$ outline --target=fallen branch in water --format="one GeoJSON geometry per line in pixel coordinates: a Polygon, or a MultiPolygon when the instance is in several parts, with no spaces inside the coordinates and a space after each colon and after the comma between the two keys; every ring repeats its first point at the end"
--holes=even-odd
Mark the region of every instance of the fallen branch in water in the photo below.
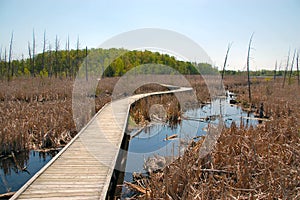
{"type": "Polygon", "coordinates": [[[124,183],[126,183],[124,184],[135,190],[143,194],[149,194],[150,191],[151,193],[150,189],[146,188],[142,186],[141,186],[128,182],[125,181],[124,183]]]}
{"type": "Polygon", "coordinates": [[[11,197],[16,193],[14,192],[6,192],[8,193],[0,194],[0,199],[7,199],[11,197]]]}

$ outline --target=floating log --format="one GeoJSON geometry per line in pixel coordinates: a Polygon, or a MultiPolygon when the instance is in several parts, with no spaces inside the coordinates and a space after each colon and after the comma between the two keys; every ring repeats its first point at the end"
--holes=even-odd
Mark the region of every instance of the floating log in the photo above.
{"type": "Polygon", "coordinates": [[[146,194],[148,190],[149,191],[151,191],[146,188],[132,183],[124,181],[125,184],[131,188],[141,193],[146,194]]]}
{"type": "Polygon", "coordinates": [[[176,139],[178,136],[177,134],[173,134],[173,135],[167,137],[166,135],[166,139],[165,137],[164,141],[176,139]]]}
{"type": "Polygon", "coordinates": [[[262,118],[250,117],[242,117],[245,119],[255,120],[266,121],[272,121],[266,118],[262,118]]]}

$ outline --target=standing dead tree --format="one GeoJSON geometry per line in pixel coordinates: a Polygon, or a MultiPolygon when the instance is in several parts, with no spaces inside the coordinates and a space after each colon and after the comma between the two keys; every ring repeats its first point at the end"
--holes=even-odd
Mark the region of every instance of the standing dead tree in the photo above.
{"type": "Polygon", "coordinates": [[[35,50],[36,46],[35,39],[35,33],[33,29],[33,37],[32,52],[32,76],[35,77],[35,50]]]}
{"type": "Polygon", "coordinates": [[[2,78],[3,74],[3,68],[2,55],[2,47],[1,45],[0,52],[0,80],[2,78]]]}
{"type": "Polygon", "coordinates": [[[275,80],[276,78],[277,64],[277,59],[275,63],[274,75],[273,79],[275,80]]]}
{"type": "Polygon", "coordinates": [[[49,44],[48,49],[48,62],[47,60],[48,64],[48,77],[51,78],[53,73],[53,69],[52,56],[52,49],[51,44],[49,44]]]}
{"type": "Polygon", "coordinates": [[[284,77],[283,81],[282,88],[284,88],[285,84],[286,77],[288,69],[290,54],[290,49],[289,49],[287,61],[286,67],[284,73],[284,77]]]}
{"type": "Polygon", "coordinates": [[[296,63],[297,69],[297,74],[298,84],[300,87],[300,83],[299,70],[299,50],[297,53],[296,63]]]}
{"type": "Polygon", "coordinates": [[[72,70],[73,72],[71,64],[70,51],[70,47],[69,36],[68,36],[66,44],[67,58],[67,62],[66,60],[67,64],[67,66],[66,73],[67,71],[67,76],[70,76],[71,77],[73,73],[72,70]]]}
{"type": "Polygon", "coordinates": [[[85,61],[85,67],[86,81],[88,81],[88,50],[86,45],[85,56],[86,56],[85,61]]]}
{"type": "Polygon", "coordinates": [[[13,31],[12,33],[10,43],[9,52],[9,56],[8,60],[9,58],[8,64],[7,79],[9,81],[10,81],[10,77],[13,77],[14,75],[14,70],[12,64],[12,53],[13,37],[13,31]],[[11,76],[10,73],[10,69],[11,71],[11,76]]]}
{"type": "Polygon", "coordinates": [[[294,51],[291,67],[289,77],[289,85],[290,85],[292,81],[291,81],[293,69],[294,61],[295,61],[296,49],[294,51]]]}
{"type": "Polygon", "coordinates": [[[75,66],[73,72],[74,74],[73,75],[74,79],[76,76],[77,71],[78,73],[79,67],[79,59],[80,61],[79,54],[80,44],[79,37],[77,37],[76,49],[76,53],[75,66]]]}
{"type": "Polygon", "coordinates": [[[251,45],[254,33],[253,32],[250,38],[248,47],[247,60],[247,69],[248,85],[248,89],[249,99],[249,103],[251,103],[251,89],[250,74],[250,57],[251,45]]]}
{"type": "Polygon", "coordinates": [[[43,45],[42,60],[42,65],[44,71],[46,67],[45,66],[45,58],[46,44],[46,31],[44,31],[43,45]]]}
{"type": "Polygon", "coordinates": [[[30,71],[31,75],[32,76],[33,76],[32,67],[32,60],[31,47],[29,40],[28,42],[28,49],[29,59],[29,63],[31,67],[31,73],[30,71]]]}
{"type": "MultiPolygon", "coordinates": [[[[4,69],[7,70],[7,51],[5,47],[4,56],[4,69]]],[[[5,78],[5,72],[4,74],[4,80],[5,78]]]]}
{"type": "Polygon", "coordinates": [[[56,34],[55,45],[55,70],[54,68],[55,74],[55,78],[57,78],[57,75],[60,74],[60,69],[58,56],[59,46],[59,42],[58,37],[56,34]]]}
{"type": "Polygon", "coordinates": [[[227,63],[228,56],[230,49],[232,45],[232,42],[228,44],[227,50],[225,58],[222,72],[221,77],[222,77],[222,81],[223,81],[225,72],[225,70],[227,63]]]}

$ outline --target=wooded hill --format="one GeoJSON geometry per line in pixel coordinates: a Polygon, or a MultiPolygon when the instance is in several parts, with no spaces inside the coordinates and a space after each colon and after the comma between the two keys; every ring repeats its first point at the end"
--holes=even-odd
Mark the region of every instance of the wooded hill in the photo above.
{"type": "MultiPolygon", "coordinates": [[[[34,76],[49,77],[64,77],[75,78],[80,66],[85,67],[86,65],[90,74],[104,74],[105,77],[121,76],[134,67],[149,63],[165,65],[170,67],[182,74],[198,74],[198,70],[200,70],[202,74],[213,74],[218,72],[217,69],[206,63],[194,63],[177,60],[174,56],[148,51],[130,51],[123,49],[100,49],[88,49],[66,50],[51,50],[35,55],[31,53],[27,59],[23,58],[19,60],[14,60],[10,61],[7,57],[6,53],[0,57],[0,78],[9,80],[13,77],[23,76],[36,77],[34,76]],[[104,70],[104,66],[110,66],[104,70]]],[[[142,73],[151,73],[170,74],[170,69],[155,67],[156,72],[151,71],[142,73]]]]}

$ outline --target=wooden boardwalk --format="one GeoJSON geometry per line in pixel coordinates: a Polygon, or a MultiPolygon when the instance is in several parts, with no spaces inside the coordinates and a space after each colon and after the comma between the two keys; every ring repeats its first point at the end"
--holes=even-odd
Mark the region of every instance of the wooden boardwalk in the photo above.
{"type": "Polygon", "coordinates": [[[130,106],[132,103],[147,96],[170,93],[190,91],[193,89],[191,88],[163,85],[173,90],[168,91],[151,93],[136,95],[112,102],[103,107],[81,131],[51,160],[24,185],[11,199],[78,199],[82,200],[87,199],[105,199],[113,172],[126,127],[130,106]]]}

